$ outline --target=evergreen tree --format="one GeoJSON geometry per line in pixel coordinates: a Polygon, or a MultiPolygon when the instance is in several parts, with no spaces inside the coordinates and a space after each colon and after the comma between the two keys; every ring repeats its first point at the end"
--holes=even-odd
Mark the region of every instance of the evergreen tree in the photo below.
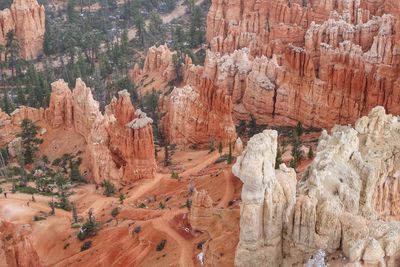
{"type": "Polygon", "coordinates": [[[25,164],[30,164],[34,161],[36,153],[38,150],[38,145],[42,143],[43,140],[36,137],[38,132],[39,127],[35,125],[32,121],[28,119],[24,119],[21,123],[21,132],[16,136],[21,137],[22,148],[23,154],[23,159],[25,164]]]}
{"type": "Polygon", "coordinates": [[[171,155],[169,149],[169,144],[166,144],[164,148],[164,165],[167,166],[171,165],[171,155]]]}
{"type": "Polygon", "coordinates": [[[256,119],[252,113],[250,116],[250,120],[248,124],[248,129],[250,137],[255,136],[253,135],[257,134],[257,128],[258,128],[257,124],[256,119]]]}
{"type": "Polygon", "coordinates": [[[275,169],[279,169],[279,166],[283,163],[282,158],[282,154],[279,144],[277,147],[277,151],[275,165],[275,169]]]}
{"type": "Polygon", "coordinates": [[[73,202],[72,205],[72,216],[73,222],[74,224],[78,223],[78,219],[77,210],[75,202],[73,202]]]}
{"type": "Polygon", "coordinates": [[[10,115],[13,110],[12,102],[8,94],[8,92],[5,92],[3,98],[2,97],[1,109],[6,113],[10,115]]]}

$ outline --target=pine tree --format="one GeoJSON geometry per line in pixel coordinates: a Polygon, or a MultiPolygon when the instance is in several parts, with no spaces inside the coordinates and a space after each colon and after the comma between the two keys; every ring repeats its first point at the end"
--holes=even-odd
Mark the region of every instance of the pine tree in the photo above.
{"type": "Polygon", "coordinates": [[[165,166],[169,166],[171,163],[171,157],[169,149],[169,144],[166,144],[164,148],[164,164],[165,166]]]}
{"type": "Polygon", "coordinates": [[[257,134],[257,124],[255,116],[252,113],[250,116],[250,120],[248,124],[249,133],[250,137],[255,136],[253,135],[257,134]]]}
{"type": "Polygon", "coordinates": [[[222,142],[219,142],[218,153],[219,151],[220,156],[222,156],[223,149],[223,145],[222,142]]]}
{"type": "Polygon", "coordinates": [[[73,222],[74,224],[78,223],[78,219],[77,210],[75,202],[73,202],[72,205],[72,214],[73,222]]]}
{"type": "Polygon", "coordinates": [[[9,114],[13,111],[12,102],[7,92],[6,91],[2,99],[2,104],[1,108],[5,113],[9,114]]]}
{"type": "Polygon", "coordinates": [[[283,163],[282,158],[282,153],[280,148],[278,145],[277,150],[275,165],[275,169],[278,169],[281,164],[283,163]]]}
{"type": "Polygon", "coordinates": [[[32,121],[28,119],[24,119],[21,123],[21,132],[16,136],[21,137],[22,148],[23,154],[23,159],[25,164],[30,164],[34,161],[36,153],[38,150],[38,145],[42,143],[44,141],[43,140],[36,137],[38,132],[39,127],[35,125],[32,121]]]}

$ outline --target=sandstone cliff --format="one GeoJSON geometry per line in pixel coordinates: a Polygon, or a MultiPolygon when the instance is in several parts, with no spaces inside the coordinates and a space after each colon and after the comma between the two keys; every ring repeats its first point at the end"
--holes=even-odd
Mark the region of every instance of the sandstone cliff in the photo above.
{"type": "MultiPolygon", "coordinates": [[[[72,92],[64,81],[53,82],[49,106],[46,110],[21,107],[8,116],[7,114],[0,112],[0,145],[5,145],[12,141],[20,130],[19,124],[24,118],[29,118],[48,131],[57,130],[61,132],[71,130],[82,136],[86,143],[85,147],[80,148],[88,162],[91,174],[90,179],[97,183],[101,183],[105,179],[110,180],[116,184],[122,185],[134,182],[139,179],[153,178],[156,167],[152,127],[152,120],[139,110],[135,111],[128,92],[124,91],[120,92],[118,98],[114,98],[106,110],[105,114],[100,113],[99,103],[93,99],[91,90],[78,78],[75,88],[72,92]]],[[[45,132],[42,138],[46,138],[45,132]]]]}
{"type": "Polygon", "coordinates": [[[38,267],[42,266],[38,255],[33,246],[32,241],[30,237],[31,229],[31,225],[15,225],[11,223],[2,221],[4,222],[0,222],[0,266],[11,267],[23,267],[25,266],[38,267]]]}
{"type": "Polygon", "coordinates": [[[142,70],[137,62],[134,67],[130,72],[130,76],[133,82],[141,87],[141,91],[146,91],[147,87],[150,87],[159,90],[166,87],[168,83],[176,79],[176,66],[175,66],[177,58],[176,56],[176,52],[172,52],[167,45],[161,45],[157,47],[154,46],[149,48],[147,52],[143,68],[142,70]]]}
{"type": "Polygon", "coordinates": [[[12,30],[15,31],[15,35],[19,42],[20,48],[20,54],[23,59],[36,59],[43,51],[43,44],[45,29],[45,10],[43,5],[39,5],[36,0],[14,0],[10,8],[0,11],[0,44],[5,45],[7,38],[7,33],[12,30]]]}
{"type": "Polygon", "coordinates": [[[400,69],[399,34],[396,29],[400,20],[399,5],[396,0],[378,1],[335,0],[325,1],[277,1],[273,0],[253,1],[237,0],[233,1],[213,0],[207,19],[207,38],[211,45],[210,57],[216,57],[218,62],[217,67],[210,68],[209,73],[218,73],[216,80],[221,82],[226,94],[232,96],[234,120],[248,119],[250,114],[254,115],[259,123],[279,125],[295,124],[300,120],[305,126],[330,127],[337,123],[351,123],[377,105],[383,105],[391,113],[400,114],[399,106],[400,98],[397,88],[400,83],[400,78],[398,74],[400,69]]]}
{"type": "Polygon", "coordinates": [[[293,169],[288,169],[284,164],[276,171],[274,167],[278,134],[274,131],[266,131],[253,137],[233,168],[233,172],[245,183],[242,193],[240,241],[237,248],[235,262],[236,266],[295,266],[303,263],[319,249],[325,250],[328,256],[340,251],[344,256],[338,263],[347,266],[398,266],[400,251],[400,220],[398,202],[399,193],[398,176],[400,160],[397,155],[399,150],[399,118],[385,114],[383,107],[376,107],[368,115],[358,120],[353,128],[349,126],[335,126],[330,136],[325,131],[321,136],[316,157],[300,184],[296,187],[296,175],[293,169]]]}

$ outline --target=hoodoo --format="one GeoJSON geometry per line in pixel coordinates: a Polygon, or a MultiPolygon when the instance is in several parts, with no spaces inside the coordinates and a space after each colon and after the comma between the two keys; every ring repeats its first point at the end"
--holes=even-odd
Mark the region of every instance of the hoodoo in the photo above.
{"type": "Polygon", "coordinates": [[[349,126],[336,126],[330,135],[324,131],[319,142],[317,155],[300,184],[296,187],[296,173],[282,164],[277,171],[274,167],[277,143],[277,132],[267,130],[253,137],[233,168],[233,172],[245,183],[242,192],[240,243],[236,249],[235,266],[293,266],[304,263],[321,248],[328,254],[333,254],[339,251],[345,258],[348,264],[372,264],[372,266],[396,266],[399,260],[400,238],[399,208],[397,200],[399,195],[399,181],[398,172],[400,160],[397,156],[400,124],[398,116],[386,115],[383,107],[376,107],[368,115],[358,120],[353,128],[349,126]]]}
{"type": "Polygon", "coordinates": [[[27,60],[34,59],[43,53],[43,45],[45,30],[45,10],[44,6],[38,4],[37,0],[14,0],[10,8],[0,11],[0,45],[5,45],[7,42],[7,34],[11,31],[15,31],[15,36],[19,42],[20,52],[21,57],[27,60]]]}

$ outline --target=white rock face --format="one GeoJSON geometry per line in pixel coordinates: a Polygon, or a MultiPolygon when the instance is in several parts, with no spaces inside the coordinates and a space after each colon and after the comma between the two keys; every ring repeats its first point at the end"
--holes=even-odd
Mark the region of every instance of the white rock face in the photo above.
{"type": "Polygon", "coordinates": [[[330,135],[325,131],[321,135],[316,156],[303,180],[296,186],[296,173],[282,165],[278,171],[274,169],[277,141],[275,131],[266,131],[253,137],[233,168],[233,173],[239,177],[244,183],[242,194],[240,243],[237,248],[235,262],[235,266],[293,266],[306,263],[308,259],[321,248],[328,254],[340,251],[346,259],[343,263],[352,266],[397,266],[400,252],[400,189],[399,185],[400,169],[400,118],[385,114],[383,107],[377,107],[371,111],[369,115],[358,120],[354,129],[349,126],[335,126],[330,135]]]}

